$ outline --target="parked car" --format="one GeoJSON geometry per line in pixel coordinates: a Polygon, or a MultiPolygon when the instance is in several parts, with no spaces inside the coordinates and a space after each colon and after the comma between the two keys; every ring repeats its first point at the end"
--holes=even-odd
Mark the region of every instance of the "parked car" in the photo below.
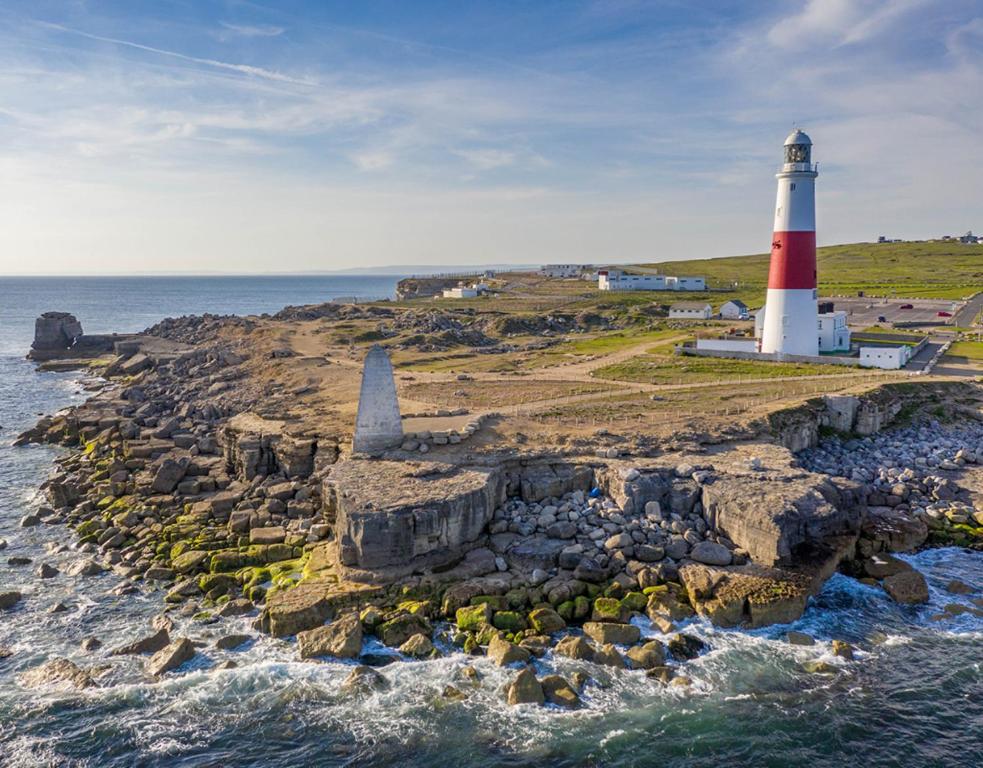
{"type": "Polygon", "coordinates": [[[885,316],[882,315],[877,317],[878,322],[887,322],[887,320],[885,316]]]}
{"type": "Polygon", "coordinates": [[[913,309],[913,305],[911,304],[904,304],[899,307],[899,309],[904,310],[909,310],[913,309]]]}
{"type": "Polygon", "coordinates": [[[945,311],[939,311],[937,314],[938,317],[952,317],[952,313],[945,311]]]}

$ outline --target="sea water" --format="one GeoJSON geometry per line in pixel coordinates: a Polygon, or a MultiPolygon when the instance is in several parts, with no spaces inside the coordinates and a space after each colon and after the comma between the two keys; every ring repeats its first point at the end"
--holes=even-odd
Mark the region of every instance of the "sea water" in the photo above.
{"type": "MultiPolygon", "coordinates": [[[[49,554],[48,546],[74,543],[73,534],[62,526],[19,527],[18,520],[42,503],[38,491],[59,451],[47,446],[11,447],[15,436],[42,415],[84,400],[86,381],[76,373],[39,373],[24,359],[36,316],[46,310],[72,311],[88,332],[136,331],[167,316],[189,313],[255,313],[342,296],[382,297],[391,294],[396,278],[265,278],[0,279],[0,537],[10,545],[0,553],[0,591],[17,588],[26,598],[13,610],[0,614],[0,643],[14,652],[0,663],[0,766],[596,766],[977,766],[983,764],[983,619],[967,614],[937,620],[943,605],[970,601],[944,590],[954,577],[983,590],[983,554],[949,548],[905,557],[929,579],[931,604],[912,608],[896,605],[880,590],[834,575],[797,623],[750,632],[716,629],[697,619],[684,628],[707,641],[713,650],[685,666],[690,688],[667,687],[636,672],[615,672],[549,656],[537,663],[540,671],[586,669],[595,680],[585,689],[583,710],[506,706],[500,689],[514,673],[445,648],[443,659],[384,666],[388,688],[359,698],[340,689],[353,664],[299,662],[294,642],[254,634],[248,616],[201,628],[181,618],[176,632],[209,642],[232,631],[255,635],[238,651],[220,652],[205,646],[195,659],[159,683],[146,678],[140,657],[108,657],[108,649],[148,633],[150,619],[163,608],[160,591],[117,597],[117,576],[35,578],[34,569],[43,561],[63,568],[80,557],[72,552],[49,554]],[[112,664],[95,688],[79,691],[24,689],[17,675],[53,657],[67,657],[84,667],[112,664]],[[458,670],[468,663],[478,667],[483,683],[459,704],[440,696],[448,683],[462,687],[458,670]],[[849,640],[860,649],[852,663],[831,655],[829,640],[849,640]],[[791,646],[783,640],[789,628],[810,633],[819,641],[812,647],[791,646]],[[822,659],[839,668],[837,675],[809,674],[802,663],[822,659]],[[104,648],[87,654],[79,649],[83,638],[100,637],[104,648]],[[7,566],[12,555],[33,558],[30,566],[7,566]],[[239,664],[234,670],[217,668],[231,658],[239,664]],[[49,612],[59,602],[69,610],[49,612]]],[[[645,635],[660,637],[647,621],[639,621],[645,635]]]]}

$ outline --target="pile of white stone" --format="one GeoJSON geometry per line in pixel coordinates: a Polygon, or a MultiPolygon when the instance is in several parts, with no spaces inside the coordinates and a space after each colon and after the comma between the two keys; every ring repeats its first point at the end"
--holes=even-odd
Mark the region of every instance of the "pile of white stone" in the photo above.
{"type": "Polygon", "coordinates": [[[800,452],[799,458],[808,470],[849,478],[865,484],[870,507],[891,507],[923,520],[928,524],[944,522],[983,525],[983,511],[977,511],[959,499],[960,488],[949,474],[983,461],[983,424],[976,422],[963,423],[958,426],[945,426],[933,421],[859,439],[844,440],[835,437],[822,441],[819,446],[800,452]]]}
{"type": "Polygon", "coordinates": [[[410,432],[404,433],[404,440],[400,446],[400,450],[411,452],[427,453],[435,446],[454,445],[466,440],[478,432],[484,422],[492,414],[480,414],[465,424],[461,430],[441,430],[410,432]]]}
{"type": "Polygon", "coordinates": [[[578,569],[585,557],[601,568],[636,572],[641,568],[658,564],[671,577],[678,562],[687,559],[714,565],[725,565],[744,560],[746,553],[736,551],[733,543],[712,531],[705,520],[698,492],[688,496],[672,495],[672,508],[666,508],[657,501],[649,501],[638,514],[627,514],[611,499],[600,496],[589,497],[582,491],[575,491],[557,499],[551,498],[538,503],[527,503],[519,499],[512,499],[496,511],[488,532],[493,535],[511,533],[523,538],[542,537],[567,543],[558,552],[557,564],[562,569],[578,569]]]}

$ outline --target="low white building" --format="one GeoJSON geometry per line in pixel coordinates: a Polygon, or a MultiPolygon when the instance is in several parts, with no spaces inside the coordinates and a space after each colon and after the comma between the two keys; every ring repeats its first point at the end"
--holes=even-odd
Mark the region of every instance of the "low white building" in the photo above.
{"type": "Polygon", "coordinates": [[[721,306],[720,315],[721,319],[746,320],[749,318],[749,309],[745,303],[736,299],[727,301],[721,306]]]}
{"type": "Polygon", "coordinates": [[[696,350],[706,350],[736,352],[749,352],[753,353],[758,351],[758,343],[753,339],[717,338],[698,338],[696,341],[696,350]]]}
{"type": "Polygon", "coordinates": [[[911,347],[904,345],[895,346],[859,347],[859,364],[863,367],[873,367],[892,370],[903,368],[911,358],[911,347]]]}
{"type": "Polygon", "coordinates": [[[667,289],[678,291],[702,291],[706,290],[706,285],[704,277],[686,276],[678,276],[680,277],[667,276],[666,281],[667,289]]]}
{"type": "Polygon", "coordinates": [[[712,312],[712,307],[709,303],[691,302],[681,302],[671,305],[668,317],[672,319],[706,320],[711,318],[712,312]]]}
{"type": "Polygon", "coordinates": [[[847,311],[838,310],[818,315],[819,347],[819,352],[849,352],[851,332],[847,326],[847,311]]]}
{"type": "Polygon", "coordinates": [[[558,278],[574,278],[579,277],[582,271],[590,268],[583,265],[573,264],[550,264],[541,266],[540,273],[547,277],[558,278]]]}
{"type": "Polygon", "coordinates": [[[479,292],[476,287],[468,286],[460,286],[451,288],[444,289],[442,293],[444,298],[455,298],[459,299],[466,298],[474,298],[478,296],[479,292]]]}
{"type": "Polygon", "coordinates": [[[616,291],[646,290],[653,291],[702,291],[706,289],[705,279],[701,277],[680,277],[657,274],[637,274],[625,273],[622,269],[600,269],[597,273],[599,290],[616,291]]]}

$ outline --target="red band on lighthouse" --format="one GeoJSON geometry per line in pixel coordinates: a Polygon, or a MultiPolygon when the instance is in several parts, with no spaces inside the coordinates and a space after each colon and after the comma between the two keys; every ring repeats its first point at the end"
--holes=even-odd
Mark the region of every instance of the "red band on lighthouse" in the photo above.
{"type": "Polygon", "coordinates": [[[812,231],[794,231],[790,232],[775,232],[773,238],[768,285],[768,289],[815,289],[817,285],[816,264],[816,233],[812,231]]]}

